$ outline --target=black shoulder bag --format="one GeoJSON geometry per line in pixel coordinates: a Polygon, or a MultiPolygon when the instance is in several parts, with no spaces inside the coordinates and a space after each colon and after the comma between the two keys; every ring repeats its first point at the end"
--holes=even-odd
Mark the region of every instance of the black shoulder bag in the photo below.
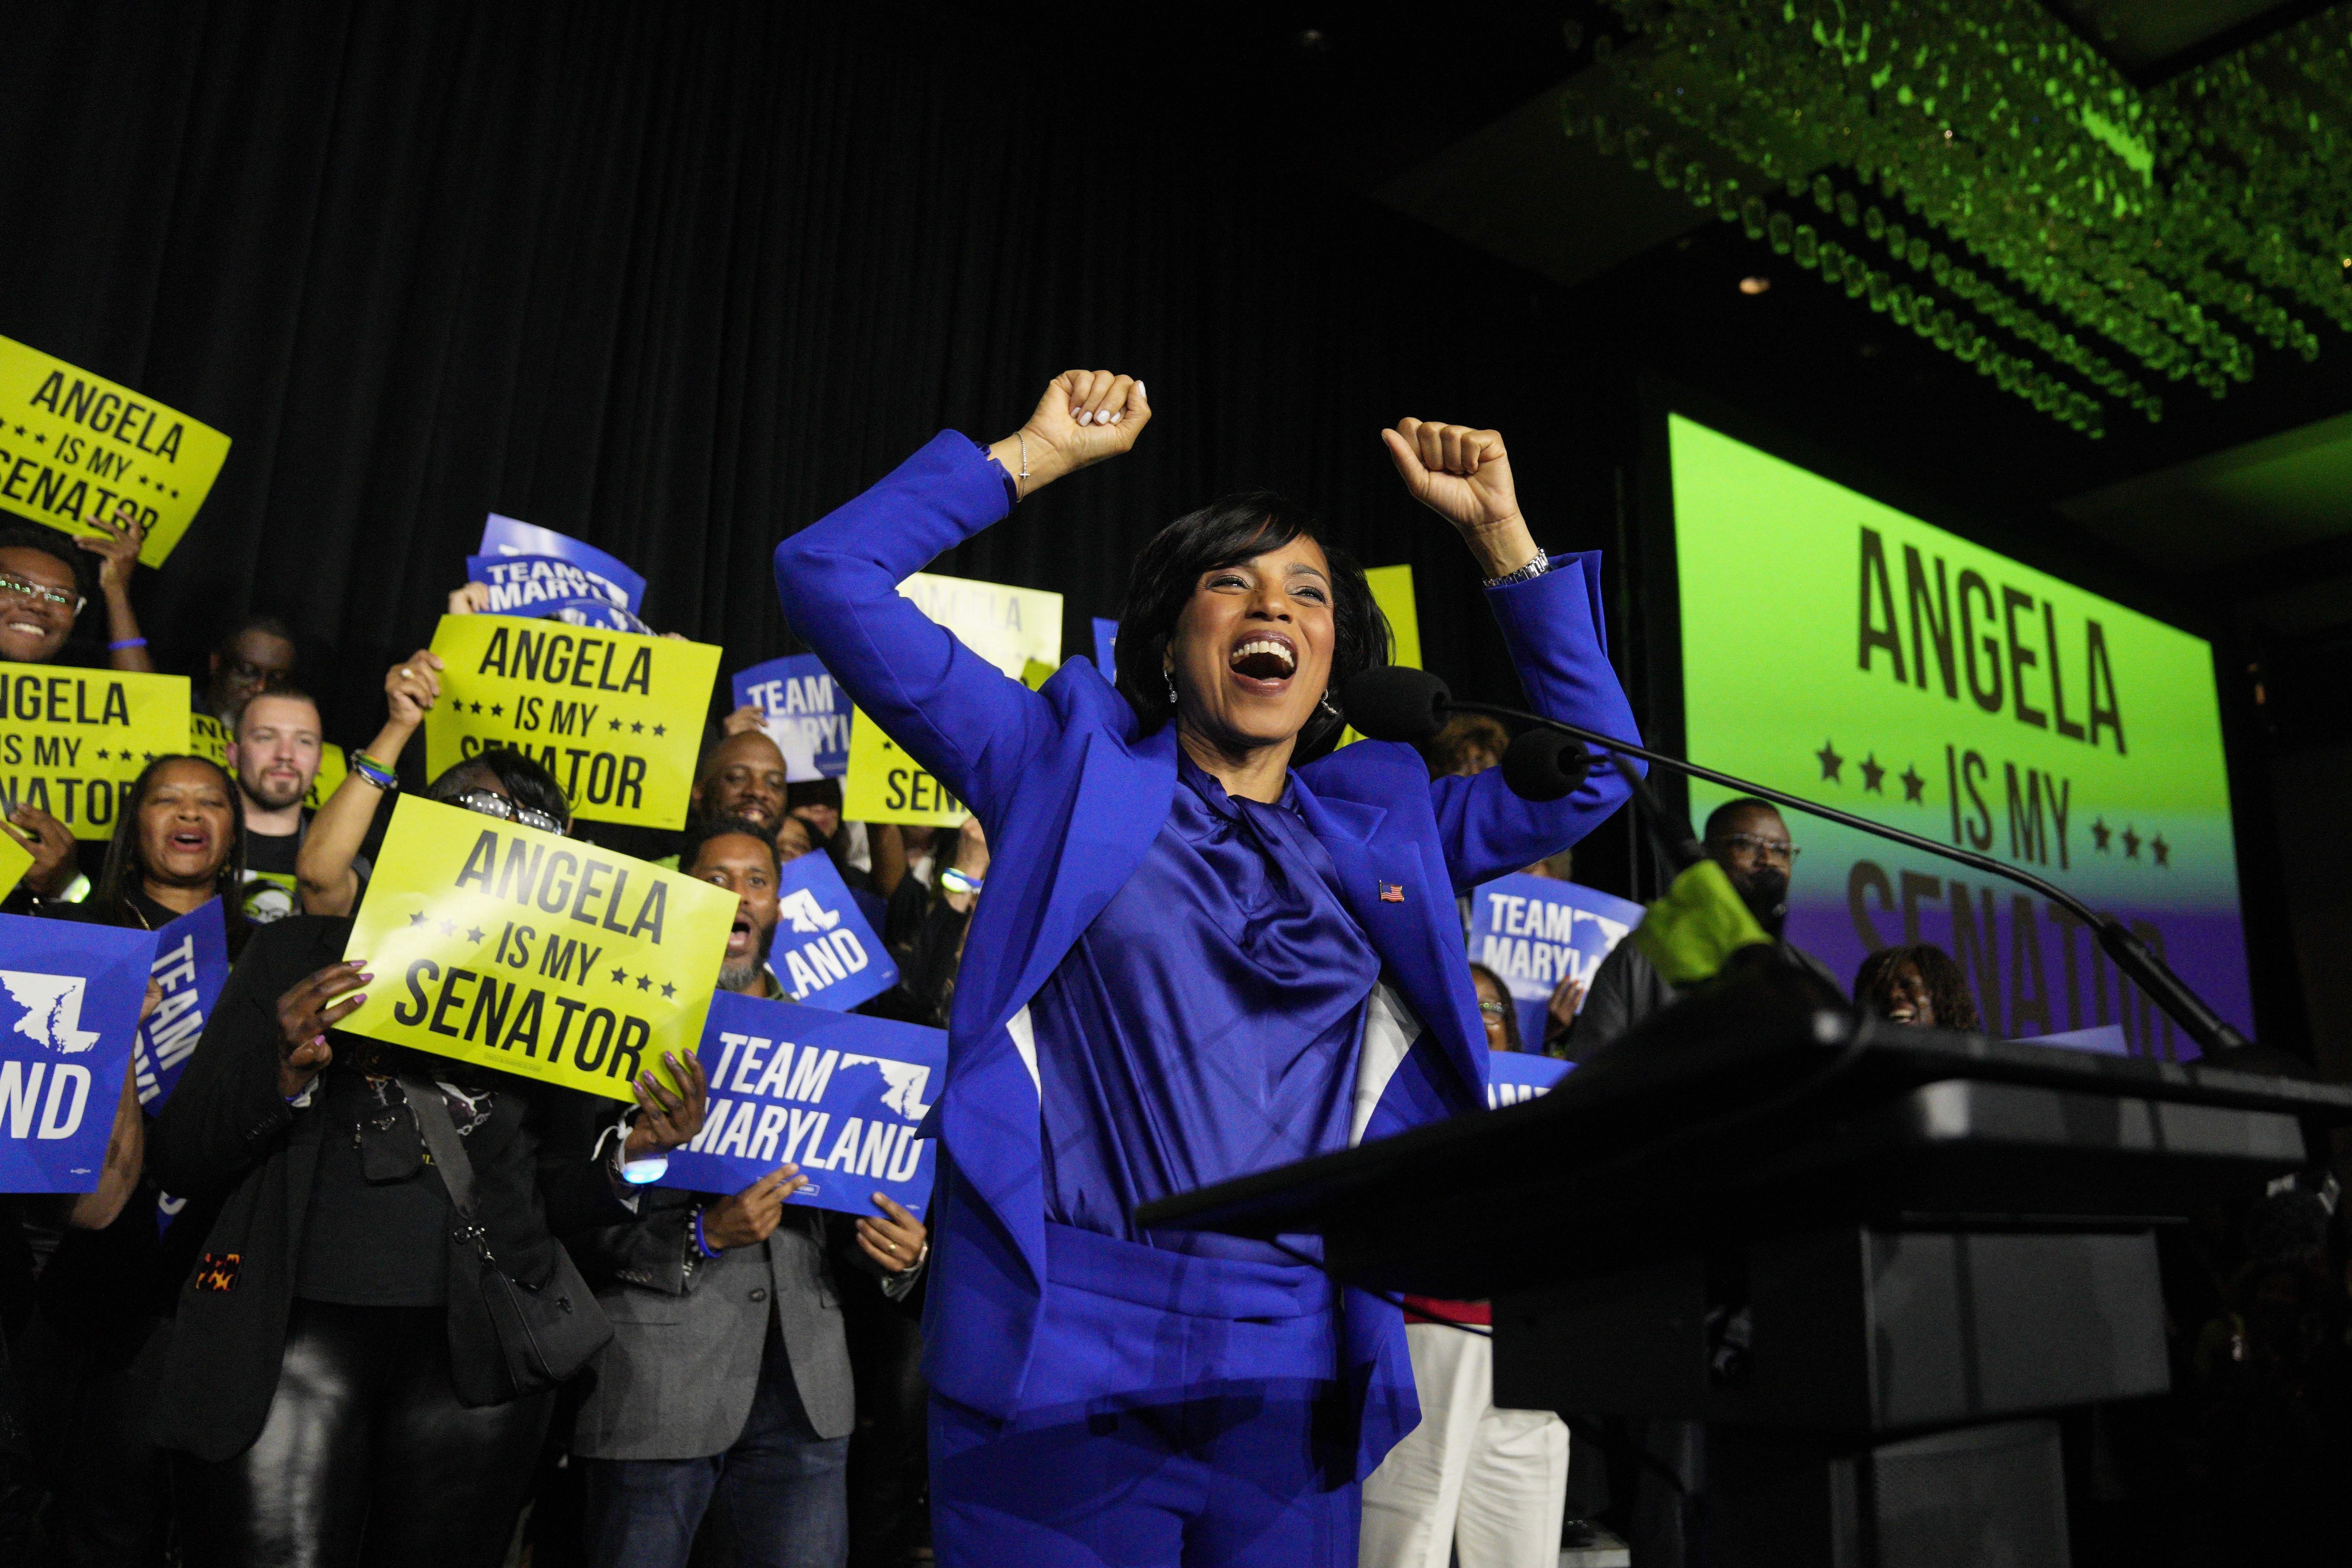
{"type": "Polygon", "coordinates": [[[474,1170],[437,1086],[417,1075],[403,1073],[398,1079],[456,1212],[449,1286],[454,1293],[465,1290],[460,1259],[475,1259],[476,1276],[470,1295],[453,1296],[453,1310],[478,1311],[488,1322],[501,1351],[511,1398],[550,1387],[572,1378],[615,1332],[560,1239],[554,1240],[555,1268],[548,1279],[536,1287],[509,1276],[493,1254],[486,1228],[475,1218],[474,1170]]]}

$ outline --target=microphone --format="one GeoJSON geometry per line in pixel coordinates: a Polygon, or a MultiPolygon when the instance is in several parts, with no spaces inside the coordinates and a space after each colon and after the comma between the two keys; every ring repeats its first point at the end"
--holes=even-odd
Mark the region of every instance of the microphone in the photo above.
{"type": "MultiPolygon", "coordinates": [[[[1591,765],[1589,753],[1569,754],[1571,741],[1601,749],[1660,825],[1689,832],[1686,820],[1666,812],[1625,759],[1635,758],[1974,868],[2026,887],[2069,911],[2093,931],[2111,960],[2196,1041],[2206,1057],[2247,1047],[2251,1043],[2190,989],[2157,953],[2113,916],[2105,914],[2048,880],[1971,850],[1957,847],[1592,731],[1505,706],[1455,700],[1443,679],[1425,671],[1390,666],[1369,668],[1350,679],[1339,693],[1339,707],[1349,723],[1366,737],[1419,744],[1434,736],[1451,712],[1482,713],[1534,727],[1513,742],[1503,762],[1504,783],[1523,798],[1544,801],[1560,798],[1582,783],[1591,765]]],[[[1686,837],[1669,851],[1678,871],[1696,855],[1696,844],[1686,837]]]]}

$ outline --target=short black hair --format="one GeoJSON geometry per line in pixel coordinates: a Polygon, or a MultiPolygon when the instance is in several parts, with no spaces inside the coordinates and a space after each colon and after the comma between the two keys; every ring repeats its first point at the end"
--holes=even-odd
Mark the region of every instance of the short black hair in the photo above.
{"type": "Polygon", "coordinates": [[[1924,942],[1880,949],[1866,956],[1857,973],[1853,989],[1854,1002],[1883,1015],[1900,968],[1907,963],[1916,969],[1934,1010],[1937,1028],[1977,1032],[1983,1027],[1979,1007],[1969,991],[1966,976],[1958,963],[1937,945],[1924,942]]]}
{"type": "Polygon", "coordinates": [[[71,538],[61,531],[38,524],[10,522],[0,525],[0,550],[27,549],[47,553],[65,566],[72,577],[78,595],[87,600],[94,592],[94,557],[76,546],[71,538]]]}
{"type": "Polygon", "coordinates": [[[749,819],[735,816],[716,815],[690,819],[679,839],[677,866],[681,872],[689,872],[702,848],[710,841],[721,837],[740,836],[755,839],[770,848],[772,862],[780,871],[782,862],[777,853],[774,836],[772,831],[749,819]]]}
{"type": "MultiPolygon", "coordinates": [[[[1173,717],[1164,666],[1175,625],[1204,573],[1245,562],[1302,538],[1314,539],[1330,564],[1335,636],[1328,689],[1334,693],[1357,673],[1391,662],[1391,633],[1360,564],[1323,536],[1320,521],[1296,502],[1275,492],[1259,490],[1228,496],[1175,520],[1160,531],[1137,558],[1121,613],[1115,653],[1117,689],[1137,713],[1140,734],[1153,734],[1173,717]]],[[[1297,739],[1293,764],[1313,761],[1336,746],[1346,727],[1335,708],[1318,705],[1297,739]]]]}
{"type": "Polygon", "coordinates": [[[257,631],[299,647],[294,632],[282,617],[271,614],[251,613],[241,617],[226,628],[214,645],[214,651],[225,658],[232,655],[237,643],[247,632],[257,631]]]}
{"type": "Polygon", "coordinates": [[[1706,822],[1702,836],[1708,840],[1714,839],[1732,817],[1740,813],[1751,810],[1762,810],[1780,816],[1780,808],[1773,803],[1753,796],[1742,796],[1724,803],[1710,813],[1706,822]]]}
{"type": "Polygon", "coordinates": [[[236,741],[240,737],[243,718],[253,702],[265,698],[298,700],[310,703],[323,717],[323,711],[315,696],[290,681],[283,679],[266,683],[233,706],[226,717],[224,726],[229,740],[236,741]]]}
{"type": "Polygon", "coordinates": [[[507,748],[491,748],[450,766],[429,784],[424,797],[445,804],[494,778],[518,805],[536,810],[568,825],[572,822],[572,810],[564,790],[539,763],[520,752],[507,748]]]}

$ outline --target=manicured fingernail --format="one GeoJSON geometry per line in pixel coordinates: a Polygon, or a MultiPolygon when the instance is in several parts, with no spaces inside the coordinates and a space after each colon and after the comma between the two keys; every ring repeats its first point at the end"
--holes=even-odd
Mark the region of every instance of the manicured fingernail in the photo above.
{"type": "Polygon", "coordinates": [[[1138,394],[1144,396],[1148,399],[1148,390],[1144,383],[1139,380],[1135,384],[1138,394]]]}
{"type": "Polygon", "coordinates": [[[370,961],[363,959],[354,959],[347,961],[348,966],[355,971],[363,970],[370,961]]]}
{"type": "Polygon", "coordinates": [[[363,1004],[367,999],[365,994],[362,993],[351,998],[354,1005],[363,1004]]]}
{"type": "Polygon", "coordinates": [[[1123,411],[1119,412],[1115,412],[1109,416],[1109,423],[1118,424],[1123,420],[1123,411]]]}
{"type": "Polygon", "coordinates": [[[1091,411],[1082,411],[1077,416],[1076,423],[1082,426],[1089,424],[1092,418],[1091,411]]]}

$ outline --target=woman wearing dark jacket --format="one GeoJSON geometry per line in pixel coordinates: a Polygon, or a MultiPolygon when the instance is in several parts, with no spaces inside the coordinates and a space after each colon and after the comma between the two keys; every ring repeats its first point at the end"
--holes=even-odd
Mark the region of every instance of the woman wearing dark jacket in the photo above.
{"type": "MultiPolygon", "coordinates": [[[[65,1232],[37,1286],[37,1308],[25,1331],[17,1357],[36,1460],[53,1501],[44,1516],[48,1562],[82,1568],[160,1563],[167,1523],[168,1461],[149,1431],[176,1284],[194,1259],[209,1211],[173,1201],[141,1168],[147,1118],[127,1072],[99,1188],[65,1205],[65,1232]]],[[[133,783],[114,828],[97,889],[85,904],[45,904],[43,915],[153,931],[219,898],[232,958],[248,931],[236,894],[243,878],[242,831],[233,783],[218,763],[194,756],[166,756],[148,765],[133,783]]]]}
{"type": "MultiPolygon", "coordinates": [[[[642,1079],[622,1137],[600,1100],[445,1058],[394,1049],[336,1030],[369,979],[362,963],[343,963],[348,919],[299,916],[261,929],[250,941],[147,1148],[149,1168],[173,1192],[226,1189],[219,1215],[182,1289],[158,1406],[157,1440],[180,1453],[176,1486],[188,1564],[373,1563],[455,1568],[501,1562],[551,1409],[551,1390],[518,1393],[476,1285],[470,1248],[459,1252],[448,1198],[396,1077],[404,1073],[433,1081],[474,1170],[478,1223],[505,1273],[534,1289],[554,1275],[560,1245],[551,1232],[625,1218],[634,1208],[620,1167],[685,1143],[699,1128],[704,1100],[698,1069],[676,1062],[683,1098],[642,1079]]],[[[569,829],[568,802],[545,771],[516,753],[491,752],[449,770],[428,797],[555,832],[569,829]]]]}

